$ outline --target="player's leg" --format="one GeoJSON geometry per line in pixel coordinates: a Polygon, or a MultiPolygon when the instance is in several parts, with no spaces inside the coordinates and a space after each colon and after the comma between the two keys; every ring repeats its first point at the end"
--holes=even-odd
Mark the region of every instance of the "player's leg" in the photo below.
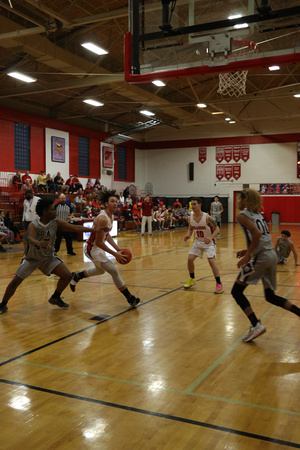
{"type": "Polygon", "coordinates": [[[16,290],[20,285],[23,281],[23,279],[16,275],[14,277],[8,285],[5,292],[1,303],[0,304],[0,314],[4,313],[8,310],[7,305],[7,304],[9,300],[14,294],[16,290]]]}
{"type": "Polygon", "coordinates": [[[109,260],[106,262],[101,262],[101,267],[112,276],[113,281],[116,286],[119,290],[125,297],[130,305],[130,306],[135,307],[140,301],[140,299],[131,294],[125,283],[121,277],[119,272],[115,264],[111,263],[113,262],[109,260]]]}
{"type": "MultiPolygon", "coordinates": [[[[75,293],[76,286],[79,281],[84,278],[87,278],[99,275],[102,275],[106,271],[100,267],[96,265],[93,265],[95,266],[82,271],[72,273],[72,278],[70,282],[70,287],[73,293],[74,291],[75,293]]],[[[94,264],[95,264],[94,260],[93,259],[94,264]]]]}
{"type": "Polygon", "coordinates": [[[220,294],[224,292],[223,284],[222,283],[220,277],[219,269],[217,264],[216,262],[216,258],[214,257],[209,257],[207,254],[207,257],[209,264],[211,268],[216,281],[216,287],[214,293],[220,294]]]}
{"type": "Polygon", "coordinates": [[[187,266],[189,273],[190,276],[188,280],[185,284],[184,287],[185,289],[189,289],[191,287],[196,284],[195,273],[195,266],[194,262],[195,260],[198,256],[190,253],[188,257],[187,266]]]}
{"type": "Polygon", "coordinates": [[[52,304],[57,306],[63,309],[66,309],[70,306],[61,299],[61,294],[68,285],[72,277],[71,273],[67,267],[63,262],[60,262],[51,272],[59,277],[58,283],[55,291],[51,297],[48,301],[52,304]]]}

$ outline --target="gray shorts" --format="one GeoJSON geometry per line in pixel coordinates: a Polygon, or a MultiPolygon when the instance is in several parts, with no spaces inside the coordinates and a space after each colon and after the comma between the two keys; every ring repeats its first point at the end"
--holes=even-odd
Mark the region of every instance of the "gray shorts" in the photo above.
{"type": "Polygon", "coordinates": [[[274,291],[276,288],[276,286],[277,257],[275,251],[270,249],[263,252],[255,256],[251,259],[243,266],[238,275],[237,280],[242,282],[248,284],[256,285],[260,279],[262,280],[264,289],[269,288],[274,291]]]}
{"type": "Polygon", "coordinates": [[[18,277],[24,280],[25,279],[32,274],[35,269],[39,269],[42,273],[48,276],[52,273],[55,268],[63,262],[57,255],[52,255],[47,258],[41,261],[32,259],[30,260],[23,259],[15,273],[18,277]]]}

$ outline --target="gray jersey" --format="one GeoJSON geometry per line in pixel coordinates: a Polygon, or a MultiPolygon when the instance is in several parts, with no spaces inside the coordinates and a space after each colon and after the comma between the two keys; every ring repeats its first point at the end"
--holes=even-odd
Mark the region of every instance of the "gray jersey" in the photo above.
{"type": "MultiPolygon", "coordinates": [[[[262,233],[259,241],[257,245],[253,251],[253,255],[256,255],[266,250],[274,250],[270,233],[265,220],[260,213],[249,212],[246,208],[239,213],[246,215],[256,226],[262,233]]],[[[245,228],[241,223],[240,225],[245,235],[247,243],[247,247],[249,247],[252,241],[252,236],[249,230],[245,228]]]]}
{"type": "Polygon", "coordinates": [[[211,214],[214,220],[216,220],[218,222],[222,221],[221,220],[221,214],[218,214],[222,211],[221,204],[218,200],[217,204],[216,202],[212,202],[211,205],[211,214]]]}
{"type": "Polygon", "coordinates": [[[277,252],[278,256],[282,257],[287,259],[289,257],[291,250],[290,246],[291,242],[289,238],[285,241],[284,242],[280,236],[278,243],[278,247],[277,252]]]}
{"type": "Polygon", "coordinates": [[[55,219],[51,220],[47,225],[42,224],[38,218],[32,222],[36,229],[36,239],[40,241],[45,240],[49,242],[50,246],[46,249],[41,249],[38,247],[29,244],[26,233],[24,237],[24,245],[25,251],[23,259],[29,260],[33,260],[42,261],[48,258],[54,254],[54,245],[56,237],[57,227],[57,220],[55,219]]]}

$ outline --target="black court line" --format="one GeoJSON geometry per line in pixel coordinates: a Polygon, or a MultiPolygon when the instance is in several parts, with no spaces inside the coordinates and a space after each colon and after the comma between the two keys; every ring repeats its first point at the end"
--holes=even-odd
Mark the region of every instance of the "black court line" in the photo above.
{"type": "Polygon", "coordinates": [[[208,423],[176,416],[143,409],[128,406],[124,405],[91,398],[62,392],[54,390],[38,387],[8,380],[0,379],[0,383],[6,384],[19,387],[24,387],[32,390],[72,399],[114,408],[160,418],[170,420],[213,430],[242,436],[257,440],[269,442],[288,447],[300,449],[300,444],[266,436],[242,431],[228,427],[224,427],[208,423]]]}

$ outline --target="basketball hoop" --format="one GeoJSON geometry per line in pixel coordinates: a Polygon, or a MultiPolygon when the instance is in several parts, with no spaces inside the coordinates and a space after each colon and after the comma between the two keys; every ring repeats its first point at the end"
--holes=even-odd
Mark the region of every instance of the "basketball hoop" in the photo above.
{"type": "MultiPolygon", "coordinates": [[[[246,95],[246,83],[248,71],[239,71],[224,73],[219,73],[219,87],[218,92],[222,95],[226,95],[238,97],[242,95],[246,95]]],[[[249,55],[257,52],[258,50],[257,44],[251,41],[246,40],[242,40],[232,39],[232,45],[241,47],[235,51],[233,51],[229,57],[233,57],[236,56],[240,57],[249,55]]]]}

